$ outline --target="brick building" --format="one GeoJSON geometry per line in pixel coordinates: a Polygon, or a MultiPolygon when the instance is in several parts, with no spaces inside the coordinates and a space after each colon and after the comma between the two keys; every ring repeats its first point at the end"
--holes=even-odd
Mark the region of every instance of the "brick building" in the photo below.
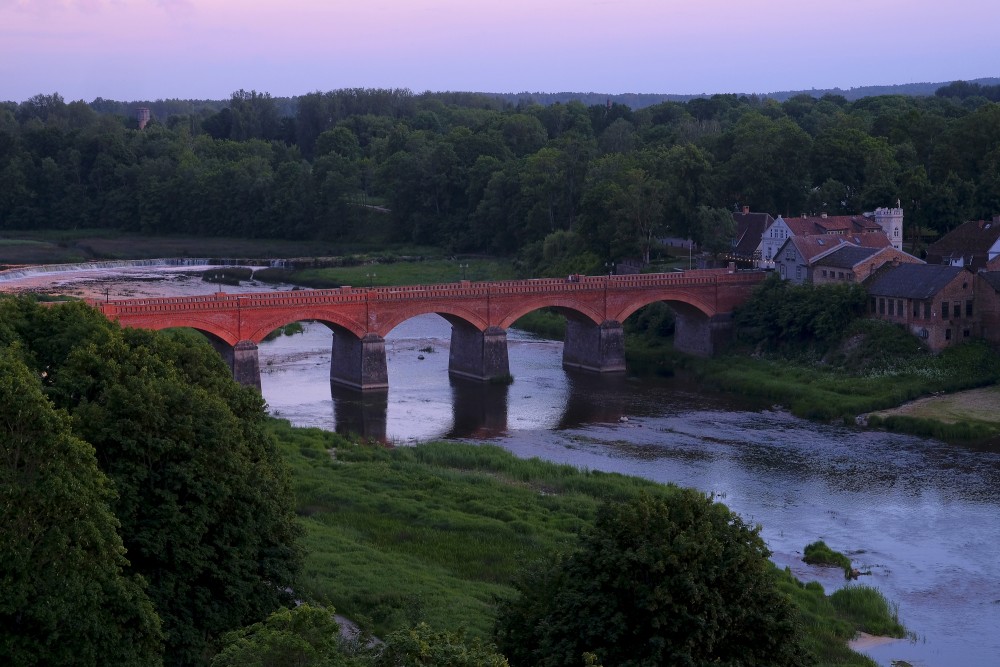
{"type": "Polygon", "coordinates": [[[885,270],[875,277],[867,287],[869,297],[868,316],[902,325],[925,342],[931,350],[937,351],[980,335],[979,315],[975,297],[977,277],[961,267],[925,264],[901,264],[885,270]]]}
{"type": "Polygon", "coordinates": [[[880,248],[868,248],[845,244],[845,245],[817,259],[811,267],[811,280],[816,284],[824,284],[842,282],[860,283],[872,277],[885,265],[912,264],[923,264],[923,261],[891,246],[880,248]]]}
{"type": "Polygon", "coordinates": [[[1000,343],[1000,271],[994,270],[987,270],[976,273],[976,307],[980,321],[979,335],[986,340],[995,344],[1000,343]]]}

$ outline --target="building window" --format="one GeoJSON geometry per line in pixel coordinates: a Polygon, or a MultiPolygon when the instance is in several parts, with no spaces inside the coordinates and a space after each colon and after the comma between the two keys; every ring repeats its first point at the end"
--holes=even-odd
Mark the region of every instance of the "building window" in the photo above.
{"type": "Polygon", "coordinates": [[[963,337],[965,338],[969,338],[970,336],[970,329],[966,328],[967,329],[963,329],[963,337]]]}
{"type": "Polygon", "coordinates": [[[953,306],[953,318],[957,318],[961,317],[961,302],[955,302],[953,306]]]}
{"type": "Polygon", "coordinates": [[[879,298],[879,314],[884,316],[885,312],[885,298],[879,298]]]}
{"type": "Polygon", "coordinates": [[[914,301],[913,304],[913,318],[918,320],[919,316],[920,306],[919,302],[914,301]]]}
{"type": "Polygon", "coordinates": [[[949,328],[945,330],[945,340],[950,340],[951,338],[951,329],[949,328]]]}
{"type": "Polygon", "coordinates": [[[823,269],[822,271],[822,275],[825,279],[827,276],[827,270],[823,269]]]}
{"type": "Polygon", "coordinates": [[[966,303],[966,317],[972,317],[973,315],[973,301],[971,300],[967,300],[966,303]]]}
{"type": "Polygon", "coordinates": [[[931,319],[931,313],[930,309],[931,305],[929,301],[925,301],[923,305],[924,310],[923,311],[923,319],[931,319]]]}
{"type": "Polygon", "coordinates": [[[796,279],[800,279],[801,277],[801,266],[796,266],[796,279]]]}
{"type": "Polygon", "coordinates": [[[949,311],[949,306],[948,302],[942,302],[941,311],[942,315],[942,319],[947,320],[949,311]]]}
{"type": "Polygon", "coordinates": [[[904,317],[905,307],[904,301],[905,300],[901,299],[897,301],[897,311],[896,313],[898,317],[904,317]]]}

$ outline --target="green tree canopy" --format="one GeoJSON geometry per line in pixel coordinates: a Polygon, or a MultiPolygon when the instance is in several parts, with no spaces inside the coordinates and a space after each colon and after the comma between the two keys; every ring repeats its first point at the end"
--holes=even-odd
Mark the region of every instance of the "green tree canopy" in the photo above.
{"type": "Polygon", "coordinates": [[[587,652],[605,664],[621,667],[654,667],[664,665],[803,665],[808,662],[800,643],[797,616],[789,599],[777,589],[776,573],[757,528],[750,527],[724,506],[692,489],[676,489],[668,496],[646,495],[628,502],[603,507],[592,530],[583,536],[578,549],[557,561],[527,574],[517,585],[518,597],[501,602],[496,627],[497,644],[514,664],[546,667],[581,665],[587,652]]]}
{"type": "Polygon", "coordinates": [[[115,496],[107,478],[98,468],[92,447],[72,434],[67,415],[54,409],[44,396],[38,375],[31,372],[13,347],[0,348],[0,515],[0,663],[13,667],[127,665],[138,667],[162,665],[160,623],[139,577],[123,573],[128,566],[116,520],[109,506],[115,496]]]}
{"type": "Polygon", "coordinates": [[[263,618],[287,599],[300,563],[292,501],[286,471],[272,441],[264,430],[264,403],[259,393],[238,386],[217,354],[195,334],[186,337],[139,330],[122,330],[82,303],[42,308],[21,299],[0,303],[0,322],[7,323],[8,335],[19,336],[32,369],[45,379],[45,390],[56,406],[70,413],[74,434],[93,445],[102,471],[112,479],[119,496],[111,502],[129,558],[125,573],[141,575],[148,583],[148,593],[163,624],[167,664],[202,665],[218,635],[263,618]]]}

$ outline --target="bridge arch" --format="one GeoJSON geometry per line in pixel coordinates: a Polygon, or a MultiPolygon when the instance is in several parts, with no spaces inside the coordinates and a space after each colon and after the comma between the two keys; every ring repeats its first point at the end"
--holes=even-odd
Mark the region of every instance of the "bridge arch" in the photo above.
{"type": "Polygon", "coordinates": [[[598,326],[606,319],[600,312],[578,299],[556,295],[551,298],[536,298],[512,308],[500,319],[498,326],[503,329],[508,329],[516,321],[528,313],[544,308],[553,308],[568,318],[579,321],[588,321],[598,326]]]}
{"type": "MultiPolygon", "coordinates": [[[[170,316],[172,317],[159,319],[149,318],[149,322],[145,322],[140,326],[153,330],[163,330],[175,328],[188,328],[197,330],[214,342],[220,341],[233,347],[240,339],[239,334],[210,320],[197,317],[185,316],[170,316]]],[[[130,323],[129,327],[138,325],[130,323]]]]}
{"type": "Polygon", "coordinates": [[[410,319],[427,314],[436,314],[442,317],[454,326],[458,325],[469,326],[479,331],[483,331],[490,326],[488,321],[480,314],[469,308],[462,305],[432,302],[425,305],[408,305],[404,308],[389,310],[378,322],[378,326],[371,331],[384,337],[399,325],[410,319]]]}
{"type": "Polygon", "coordinates": [[[247,339],[259,344],[271,332],[290,323],[304,321],[319,321],[335,331],[344,331],[349,332],[360,339],[368,332],[363,323],[327,308],[302,308],[293,310],[282,311],[272,316],[256,319],[247,327],[249,332],[247,339]]]}
{"type": "Polygon", "coordinates": [[[632,301],[612,318],[622,323],[630,316],[640,309],[653,303],[663,302],[677,310],[682,309],[691,314],[697,311],[709,318],[717,315],[715,306],[696,296],[673,290],[667,290],[659,293],[644,294],[639,298],[632,301]]]}

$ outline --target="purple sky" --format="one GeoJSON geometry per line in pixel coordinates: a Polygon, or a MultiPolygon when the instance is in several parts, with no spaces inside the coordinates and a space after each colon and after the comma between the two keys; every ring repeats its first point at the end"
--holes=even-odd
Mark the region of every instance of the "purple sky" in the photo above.
{"type": "Polygon", "coordinates": [[[225,98],[240,88],[287,96],[346,87],[398,87],[420,92],[428,90],[650,93],[756,92],[968,79],[1000,75],[1000,0],[841,0],[824,4],[808,0],[217,0],[0,0],[0,100],[21,101],[35,94],[59,92],[66,100],[188,98],[225,98]]]}

